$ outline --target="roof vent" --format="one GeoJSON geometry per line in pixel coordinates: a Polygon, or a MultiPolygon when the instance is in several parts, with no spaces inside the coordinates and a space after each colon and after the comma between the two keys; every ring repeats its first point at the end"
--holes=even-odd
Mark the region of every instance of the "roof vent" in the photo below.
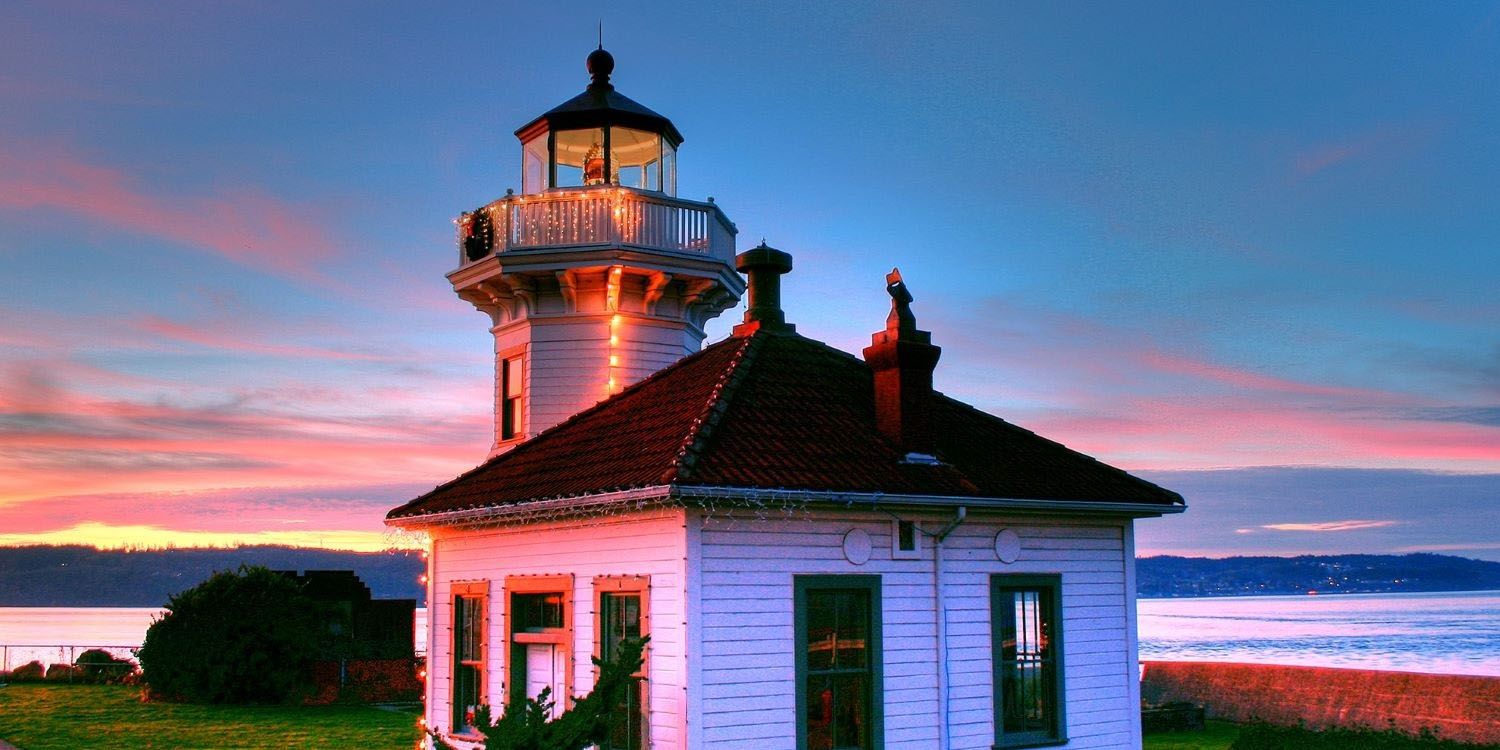
{"type": "Polygon", "coordinates": [[[736,256],[736,269],[747,275],[747,293],[748,301],[744,322],[733,329],[735,336],[745,336],[760,330],[792,332],[796,327],[786,323],[780,300],[780,277],[792,269],[792,255],[768,246],[763,239],[761,244],[736,256]]]}
{"type": "Polygon", "coordinates": [[[906,287],[897,268],[886,276],[887,290],[892,299],[891,311],[886,322],[886,329],[873,335],[871,345],[862,352],[874,375],[874,400],[877,425],[883,434],[899,447],[907,463],[935,462],[934,437],[929,408],[932,391],[932,375],[942,349],[931,344],[931,333],[917,329],[910,304],[914,299],[906,287]]]}

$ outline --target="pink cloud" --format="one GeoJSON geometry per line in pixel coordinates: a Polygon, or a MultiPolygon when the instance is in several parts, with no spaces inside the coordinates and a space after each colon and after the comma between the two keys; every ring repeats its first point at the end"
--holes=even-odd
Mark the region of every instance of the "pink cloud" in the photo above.
{"type": "Polygon", "coordinates": [[[1367,403],[1371,401],[1386,401],[1395,398],[1394,394],[1374,390],[1307,383],[1231,367],[1199,359],[1156,351],[1142,351],[1134,355],[1145,366],[1161,372],[1188,376],[1241,389],[1300,395],[1325,396],[1342,399],[1360,399],[1367,403]]]}
{"type": "Polygon", "coordinates": [[[1279,531],[1315,532],[1338,532],[1388,527],[1401,523],[1393,520],[1344,520],[1346,521],[1301,523],[1285,523],[1263,524],[1261,528],[1279,531]]]}
{"type": "Polygon", "coordinates": [[[393,358],[386,356],[321,348],[289,345],[258,341],[238,337],[223,327],[207,328],[187,325],[156,316],[147,316],[138,323],[141,330],[170,340],[216,349],[253,354],[259,354],[288,357],[345,360],[387,361],[393,358]]]}
{"type": "Polygon", "coordinates": [[[132,233],[143,234],[211,252],[241,264],[307,281],[328,282],[316,269],[341,254],[326,227],[302,208],[282,201],[253,188],[241,187],[211,195],[164,195],[142,186],[139,179],[118,169],[91,163],[63,151],[45,149],[30,151],[14,148],[0,152],[0,207],[24,210],[45,209],[66,213],[132,233]]]}

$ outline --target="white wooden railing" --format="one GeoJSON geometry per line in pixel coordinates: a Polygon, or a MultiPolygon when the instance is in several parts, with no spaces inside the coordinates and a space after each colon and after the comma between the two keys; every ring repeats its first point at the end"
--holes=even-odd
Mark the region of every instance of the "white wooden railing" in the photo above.
{"type": "Polygon", "coordinates": [[[496,253],[518,250],[599,246],[628,247],[714,256],[732,262],[736,228],[715,204],[675,198],[655,192],[613,186],[557,189],[534,195],[509,195],[471,213],[466,213],[457,221],[460,265],[467,265],[496,253]],[[488,219],[490,230],[473,237],[474,219],[488,219]]]}

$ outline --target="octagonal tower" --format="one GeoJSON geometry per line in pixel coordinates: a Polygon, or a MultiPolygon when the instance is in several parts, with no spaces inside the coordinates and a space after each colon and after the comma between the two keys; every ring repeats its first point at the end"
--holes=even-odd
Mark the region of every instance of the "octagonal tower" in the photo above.
{"type": "Polygon", "coordinates": [[[456,293],[490,316],[496,355],[494,456],[702,347],[705,323],[737,302],[745,286],[734,266],[736,228],[715,204],[676,198],[677,151],[683,137],[667,118],[616,92],[609,79],[615,65],[612,56],[600,47],[586,58],[592,81],[583,93],[544,113],[516,131],[522,147],[522,188],[459,218],[459,267],[447,275],[456,293]]]}

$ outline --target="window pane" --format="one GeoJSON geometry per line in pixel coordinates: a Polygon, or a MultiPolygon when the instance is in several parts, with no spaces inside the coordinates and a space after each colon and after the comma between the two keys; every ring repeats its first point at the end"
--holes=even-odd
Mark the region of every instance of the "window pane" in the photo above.
{"type": "Polygon", "coordinates": [[[522,190],[523,194],[533,194],[542,192],[545,188],[545,182],[547,166],[547,156],[546,152],[547,134],[542,133],[523,145],[523,169],[522,190]]]}
{"type": "Polygon", "coordinates": [[[994,625],[996,629],[996,687],[1002,714],[997,723],[1001,741],[1024,742],[1055,737],[1058,733],[1057,674],[1054,643],[1056,623],[1053,601],[1057,591],[1051,587],[996,588],[994,599],[994,625]]]}
{"type": "Polygon", "coordinates": [[[914,523],[909,521],[898,521],[898,548],[903,551],[916,551],[916,532],[914,523]]]}
{"type": "Polygon", "coordinates": [[[868,687],[868,674],[858,674],[841,674],[833,677],[834,691],[833,720],[833,742],[835,748],[866,748],[867,713],[869,704],[868,687]]]}
{"type": "Polygon", "coordinates": [[[814,671],[832,668],[835,664],[836,634],[836,598],[834,592],[816,591],[807,594],[807,653],[808,669],[814,671]]]}
{"type": "Polygon", "coordinates": [[[668,142],[662,141],[662,189],[666,194],[674,196],[677,194],[677,187],[675,150],[668,142]]]}
{"type": "Polygon", "coordinates": [[[611,182],[625,186],[643,189],[648,188],[646,166],[660,160],[661,144],[659,136],[650,132],[620,127],[612,127],[610,132],[611,164],[613,171],[611,182]]]}
{"type": "Polygon", "coordinates": [[[563,627],[562,606],[562,594],[560,593],[516,594],[512,596],[513,630],[535,632],[563,627]]]}
{"type": "Polygon", "coordinates": [[[602,184],[604,180],[603,132],[601,128],[557,131],[554,142],[557,175],[555,187],[565,187],[602,184]]]}

